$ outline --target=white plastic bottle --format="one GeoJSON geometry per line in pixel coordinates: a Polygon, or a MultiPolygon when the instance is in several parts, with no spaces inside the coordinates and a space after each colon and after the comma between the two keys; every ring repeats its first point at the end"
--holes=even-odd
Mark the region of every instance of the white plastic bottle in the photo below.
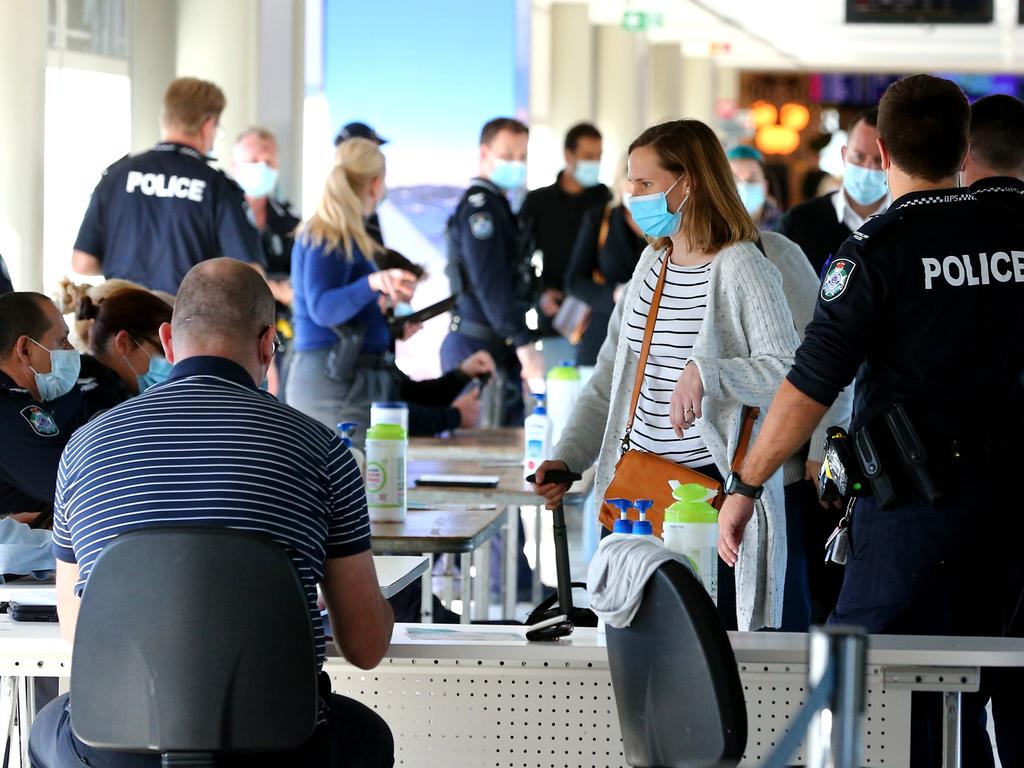
{"type": "Polygon", "coordinates": [[[663,530],[664,543],[668,550],[685,558],[701,580],[712,599],[717,603],[718,571],[718,513],[708,501],[708,489],[698,484],[677,485],[673,490],[673,497],[677,500],[666,509],[663,530]]]}
{"type": "Polygon", "coordinates": [[[540,464],[551,456],[552,442],[552,426],[545,405],[545,396],[540,394],[535,395],[537,403],[532,414],[525,419],[524,426],[525,441],[524,450],[524,478],[535,473],[540,464]]]}
{"type": "Polygon", "coordinates": [[[571,361],[566,361],[551,369],[548,373],[546,383],[546,406],[552,425],[552,445],[557,444],[570,417],[581,390],[581,383],[580,372],[571,361]]]}
{"type": "Polygon", "coordinates": [[[354,447],[351,436],[352,430],[360,425],[352,422],[345,422],[337,424],[337,428],[343,444],[349,449],[359,469],[361,475],[364,481],[366,477],[366,461],[365,454],[359,449],[354,447]]]}
{"type": "Polygon", "coordinates": [[[407,449],[407,436],[400,424],[378,424],[368,429],[366,445],[366,494],[370,522],[404,522],[407,516],[406,495],[407,449]]]}

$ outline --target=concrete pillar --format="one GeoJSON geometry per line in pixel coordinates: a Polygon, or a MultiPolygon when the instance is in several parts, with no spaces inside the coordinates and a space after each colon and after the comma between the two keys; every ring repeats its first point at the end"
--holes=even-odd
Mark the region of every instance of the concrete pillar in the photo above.
{"type": "Polygon", "coordinates": [[[632,141],[646,125],[646,43],[642,35],[628,32],[619,26],[598,25],[596,37],[596,121],[604,136],[604,156],[603,169],[608,179],[614,175],[614,170],[632,141]]]}
{"type": "Polygon", "coordinates": [[[714,118],[714,101],[716,92],[715,81],[715,63],[710,57],[684,57],[682,70],[681,107],[682,117],[697,119],[711,125],[714,118]]]}
{"type": "Polygon", "coordinates": [[[740,73],[738,69],[733,67],[725,67],[717,66],[715,74],[716,99],[728,99],[738,103],[740,95],[740,73]]]}
{"type": "Polygon", "coordinates": [[[260,0],[260,11],[258,37],[258,88],[256,106],[258,124],[274,132],[278,141],[281,170],[280,188],[285,197],[297,203],[301,190],[302,122],[304,87],[304,0],[260,0]]]}
{"type": "Polygon", "coordinates": [[[550,124],[555,136],[561,138],[572,125],[581,121],[594,119],[594,34],[589,18],[589,6],[585,4],[556,3],[551,9],[551,89],[550,124]]]}
{"type": "Polygon", "coordinates": [[[128,36],[131,86],[132,128],[132,151],[143,151],[158,142],[160,134],[160,118],[164,93],[170,81],[174,79],[176,70],[177,41],[176,36],[177,0],[131,0],[129,7],[131,21],[128,36]]]}
{"type": "Polygon", "coordinates": [[[0,250],[9,267],[15,287],[20,290],[42,290],[43,208],[44,103],[46,55],[46,3],[35,0],[5,0],[0,6],[0,73],[0,100],[6,116],[0,150],[0,250]]]}
{"type": "Polygon", "coordinates": [[[176,35],[177,44],[176,75],[197,77],[215,82],[224,92],[227,99],[227,107],[219,122],[227,137],[214,147],[214,154],[226,165],[233,142],[238,133],[258,120],[260,0],[233,0],[229,2],[211,2],[207,0],[178,0],[176,35]]]}
{"type": "Polygon", "coordinates": [[[651,125],[680,117],[681,92],[680,83],[682,78],[683,62],[681,48],[678,43],[659,43],[651,46],[649,51],[650,71],[650,94],[646,124],[651,125]]]}

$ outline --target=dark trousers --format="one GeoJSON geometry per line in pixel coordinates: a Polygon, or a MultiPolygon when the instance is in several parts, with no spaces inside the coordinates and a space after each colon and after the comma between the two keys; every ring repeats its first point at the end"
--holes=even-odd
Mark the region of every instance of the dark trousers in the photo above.
{"type": "Polygon", "coordinates": [[[448,372],[456,369],[467,357],[481,350],[486,350],[492,354],[499,370],[505,376],[505,386],[503,410],[504,415],[503,426],[510,427],[522,427],[525,416],[525,409],[522,390],[522,369],[515,351],[507,346],[498,347],[485,341],[467,336],[461,333],[449,333],[444,340],[440,351],[442,370],[448,372]]]}
{"type": "MultiPolygon", "coordinates": [[[[845,580],[830,623],[861,626],[871,633],[900,634],[1002,636],[1005,592],[1019,563],[1019,525],[1012,499],[988,480],[993,475],[980,471],[959,476],[947,474],[946,498],[933,507],[912,490],[903,495],[908,500],[894,509],[882,510],[872,497],[859,499],[853,515],[845,580]]],[[[937,766],[941,755],[941,702],[939,694],[914,694],[912,703],[911,768],[937,766]]],[[[985,727],[985,705],[991,693],[994,674],[984,671],[979,692],[962,696],[963,765],[975,767],[993,766],[991,746],[985,727]]]]}
{"type": "MultiPolygon", "coordinates": [[[[1021,726],[1024,722],[1024,668],[996,669],[991,705],[999,757],[1003,766],[1024,766],[1024,730],[1021,726]]],[[[1010,587],[1006,609],[1006,636],[1024,639],[1024,568],[1022,568],[1010,587]]]]}
{"type": "MultiPolygon", "coordinates": [[[[394,741],[389,727],[379,715],[357,701],[329,693],[329,705],[326,712],[327,723],[318,726],[309,740],[298,748],[287,752],[226,756],[218,764],[228,768],[279,768],[283,766],[301,766],[309,768],[389,768],[394,765],[394,741]]],[[[30,759],[32,768],[61,768],[86,765],[96,768],[155,768],[160,765],[160,755],[97,750],[84,744],[75,737],[71,729],[69,696],[65,693],[40,710],[33,724],[30,741],[30,759]]]]}

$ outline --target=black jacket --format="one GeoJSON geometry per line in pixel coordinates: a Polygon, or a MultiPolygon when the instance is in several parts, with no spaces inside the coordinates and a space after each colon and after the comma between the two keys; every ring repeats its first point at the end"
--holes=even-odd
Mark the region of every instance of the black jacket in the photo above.
{"type": "Polygon", "coordinates": [[[838,191],[804,202],[790,209],[781,219],[777,231],[797,243],[807,256],[816,274],[821,275],[823,267],[828,258],[836,253],[841,245],[853,232],[842,222],[838,221],[832,199],[832,195],[842,193],[838,191]]]}

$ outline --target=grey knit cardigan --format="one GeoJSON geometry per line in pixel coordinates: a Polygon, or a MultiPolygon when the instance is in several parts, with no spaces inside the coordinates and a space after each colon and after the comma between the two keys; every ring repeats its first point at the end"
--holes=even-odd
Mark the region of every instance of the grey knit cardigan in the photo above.
{"type": "MultiPolygon", "coordinates": [[[[754,245],[746,241],[721,250],[712,261],[705,318],[694,344],[691,359],[699,368],[705,391],[702,407],[701,434],[720,473],[727,474],[737,446],[743,405],[767,407],[791,364],[799,339],[780,272],[754,245]]],[[[639,287],[662,253],[649,246],[642,254],[626,293],[616,306],[592,377],[582,391],[554,454],[577,472],[596,463],[595,489],[597,499],[602,499],[614,473],[627,420],[638,359],[620,330],[623,310],[638,301],[639,287]]],[[[744,536],[736,571],[737,619],[741,631],[780,626],[786,565],[786,533],[782,470],[771,477],[744,536]]],[[[807,275],[798,270],[813,271],[793,257],[801,250],[782,236],[763,237],[767,255],[784,252],[784,263],[792,265],[794,280],[785,281],[800,295],[792,298],[801,308],[813,307],[814,296],[807,296],[807,275]]],[[[755,426],[755,437],[762,421],[755,426]]]]}

